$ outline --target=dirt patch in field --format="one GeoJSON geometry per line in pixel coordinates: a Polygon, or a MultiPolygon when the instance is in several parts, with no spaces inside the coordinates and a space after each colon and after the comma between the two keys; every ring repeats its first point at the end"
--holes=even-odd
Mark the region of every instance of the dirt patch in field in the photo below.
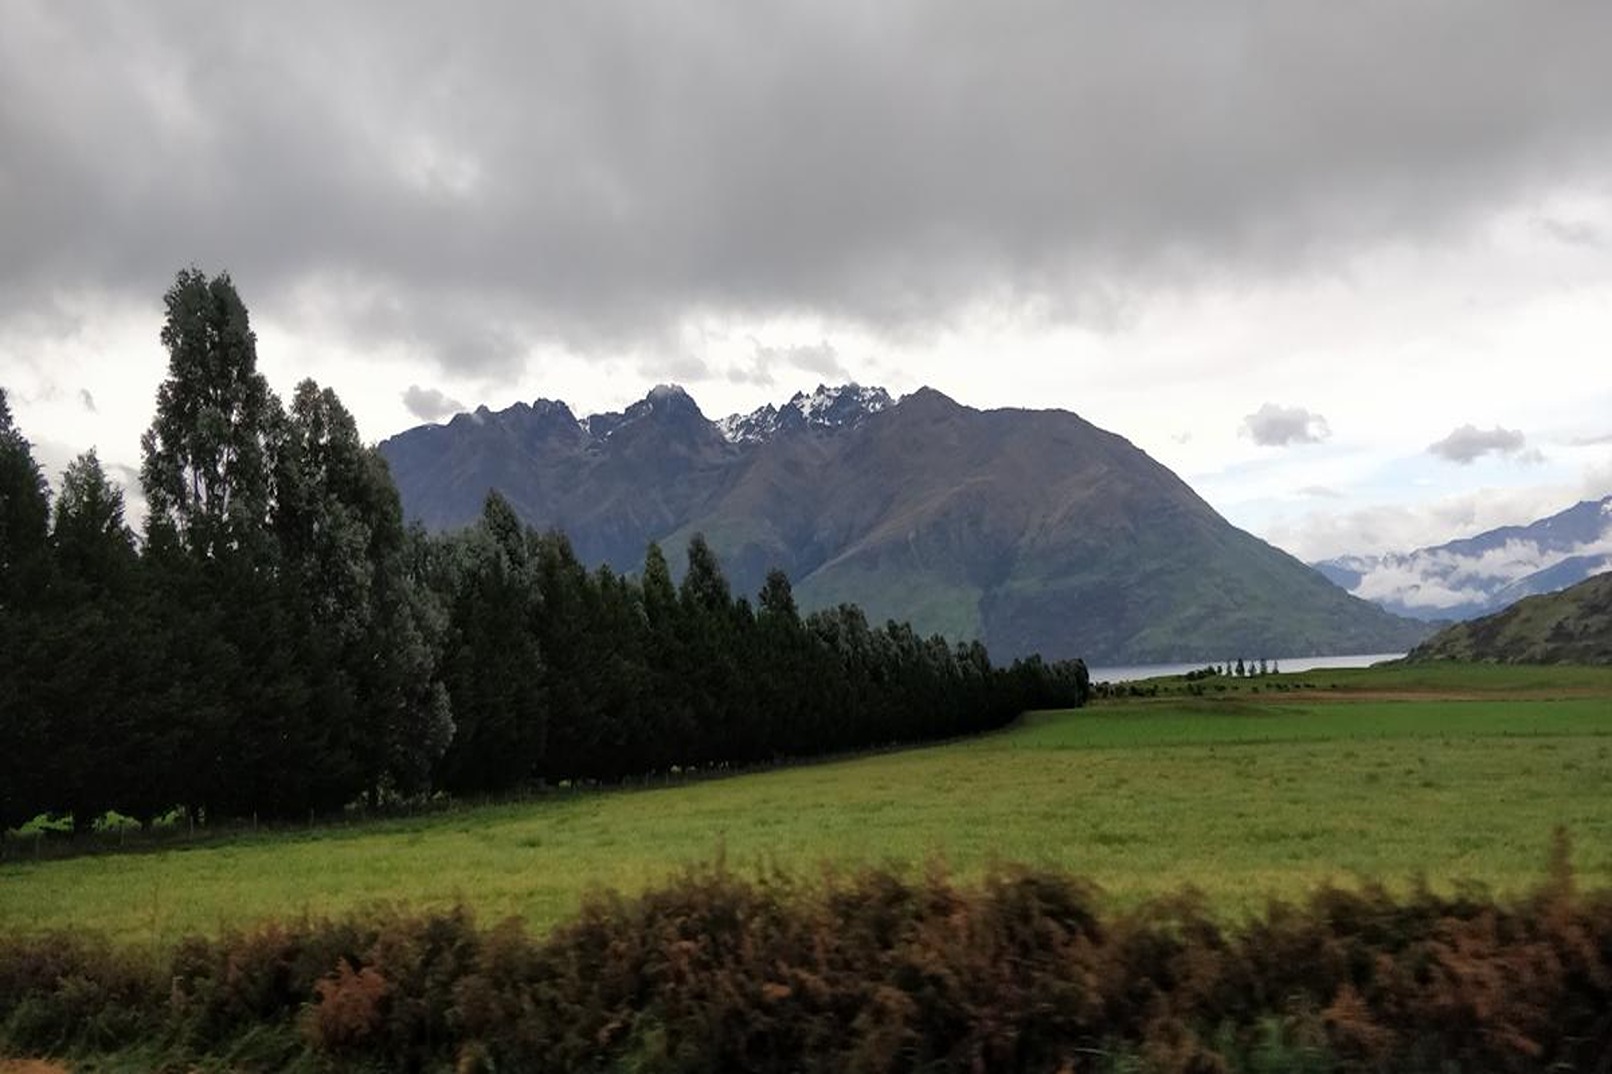
{"type": "Polygon", "coordinates": [[[1282,692],[1261,693],[1259,700],[1270,702],[1290,701],[1301,702],[1324,701],[1542,701],[1557,699],[1588,698],[1606,696],[1606,691],[1592,688],[1568,688],[1549,690],[1485,691],[1423,690],[1381,690],[1329,689],[1322,688],[1282,692]]]}
{"type": "Polygon", "coordinates": [[[41,1060],[12,1060],[0,1059],[0,1074],[70,1074],[70,1069],[58,1063],[41,1060]]]}
{"type": "Polygon", "coordinates": [[[1320,688],[1313,690],[1303,690],[1262,694],[1260,700],[1273,702],[1290,701],[1301,702],[1324,701],[1453,701],[1516,700],[1535,695],[1446,691],[1382,690],[1333,690],[1320,688]]]}

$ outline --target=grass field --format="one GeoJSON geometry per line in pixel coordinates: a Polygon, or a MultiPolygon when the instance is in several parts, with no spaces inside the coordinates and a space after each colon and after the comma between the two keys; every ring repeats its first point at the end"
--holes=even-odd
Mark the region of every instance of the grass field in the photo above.
{"type": "Polygon", "coordinates": [[[186,847],[0,866],[0,931],[91,926],[126,942],[165,944],[180,935],[275,916],[339,912],[382,901],[439,906],[463,901],[490,920],[515,913],[541,927],[570,913],[588,887],[642,888],[688,862],[707,861],[720,852],[741,869],[772,864],[809,872],[826,863],[922,863],[937,855],[964,875],[995,859],[1064,866],[1095,879],[1120,903],[1194,884],[1229,915],[1258,908],[1268,895],[1300,896],[1321,882],[1373,877],[1401,887],[1420,874],[1440,887],[1467,878],[1507,893],[1539,879],[1554,825],[1569,828],[1582,883],[1612,886],[1612,669],[1440,668],[1305,673],[1244,683],[1223,694],[1107,702],[1079,712],[1035,714],[1008,731],[973,741],[662,789],[572,795],[354,827],[238,838],[186,847]]]}

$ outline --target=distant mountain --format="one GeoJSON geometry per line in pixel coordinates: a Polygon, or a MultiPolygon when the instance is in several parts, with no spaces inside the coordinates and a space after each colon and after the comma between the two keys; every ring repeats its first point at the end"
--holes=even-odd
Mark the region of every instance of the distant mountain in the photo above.
{"type": "Polygon", "coordinates": [[[803,608],[855,601],[877,622],[891,617],[956,638],[982,637],[999,657],[1039,651],[1050,658],[1078,655],[1103,663],[1403,651],[1428,631],[1343,593],[1301,563],[1227,523],[1177,477],[1126,441],[1064,411],[974,410],[926,388],[895,402],[883,390],[849,385],[797,395],[787,403],[712,423],[682,389],[663,385],[624,411],[578,419],[564,404],[547,400],[458,416],[445,425],[415,428],[382,443],[409,515],[438,530],[476,519],[488,488],[497,488],[529,523],[566,530],[582,560],[637,571],[649,540],[661,541],[674,563],[690,535],[702,531],[722,558],[736,591],[754,593],[772,565],[788,571],[803,608]]]}
{"type": "Polygon", "coordinates": [[[1429,620],[1466,619],[1488,614],[1526,596],[1557,591],[1612,568],[1612,498],[1582,502],[1555,515],[1524,526],[1502,527],[1476,536],[1402,554],[1375,556],[1347,556],[1313,564],[1323,575],[1356,596],[1372,601],[1395,614],[1429,620]]]}
{"type": "Polygon", "coordinates": [[[1612,573],[1604,573],[1554,593],[1525,597],[1499,613],[1450,626],[1414,649],[1406,659],[1416,662],[1444,659],[1505,663],[1551,664],[1612,664],[1612,573]]]}

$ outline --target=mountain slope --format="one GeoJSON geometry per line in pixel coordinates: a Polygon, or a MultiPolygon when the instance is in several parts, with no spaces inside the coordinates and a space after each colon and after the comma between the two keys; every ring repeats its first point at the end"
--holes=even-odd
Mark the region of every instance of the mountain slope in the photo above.
{"type": "Polygon", "coordinates": [[[855,601],[875,620],[910,619],[921,631],[982,638],[1002,657],[1033,651],[1102,661],[1183,660],[1400,650],[1427,630],[1350,597],[1298,561],[1228,524],[1178,478],[1123,439],[1063,411],[973,410],[927,388],[894,403],[882,391],[853,386],[798,395],[786,405],[712,423],[679,388],[661,388],[625,412],[576,420],[561,404],[543,403],[409,431],[382,444],[410,515],[438,528],[472,521],[488,487],[498,487],[530,522],[565,528],[583,559],[634,571],[651,538],[675,553],[692,533],[703,532],[721,556],[736,590],[753,592],[771,565],[788,570],[803,608],[855,601]]]}
{"type": "Polygon", "coordinates": [[[1612,498],[1585,501],[1559,513],[1524,526],[1503,527],[1471,537],[1403,554],[1341,557],[1312,565],[1334,583],[1397,614],[1424,619],[1464,619],[1491,613],[1524,596],[1555,591],[1612,568],[1612,498]]]}
{"type": "Polygon", "coordinates": [[[1413,662],[1444,659],[1506,663],[1552,664],[1612,664],[1612,572],[1594,577],[1558,592],[1524,598],[1499,613],[1449,627],[1414,649],[1407,658],[1413,662]]]}

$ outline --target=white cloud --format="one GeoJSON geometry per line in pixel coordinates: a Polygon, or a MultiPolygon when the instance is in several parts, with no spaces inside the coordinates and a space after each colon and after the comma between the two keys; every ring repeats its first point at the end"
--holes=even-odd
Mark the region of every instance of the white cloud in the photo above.
{"type": "Polygon", "coordinates": [[[1539,486],[1487,487],[1431,499],[1415,497],[1401,503],[1369,503],[1354,507],[1358,494],[1328,510],[1313,509],[1273,519],[1268,525],[1255,528],[1263,537],[1308,563],[1341,556],[1403,553],[1471,536],[1508,525],[1523,525],[1558,512],[1585,496],[1579,484],[1552,484],[1539,486]]]}
{"type": "Polygon", "coordinates": [[[1513,539],[1477,555],[1462,555],[1444,548],[1380,561],[1364,572],[1360,584],[1352,591],[1356,596],[1375,601],[1395,602],[1411,608],[1447,609],[1466,604],[1481,604],[1500,589],[1572,558],[1612,555],[1612,526],[1601,538],[1564,549],[1542,549],[1533,542],[1513,539]]]}

